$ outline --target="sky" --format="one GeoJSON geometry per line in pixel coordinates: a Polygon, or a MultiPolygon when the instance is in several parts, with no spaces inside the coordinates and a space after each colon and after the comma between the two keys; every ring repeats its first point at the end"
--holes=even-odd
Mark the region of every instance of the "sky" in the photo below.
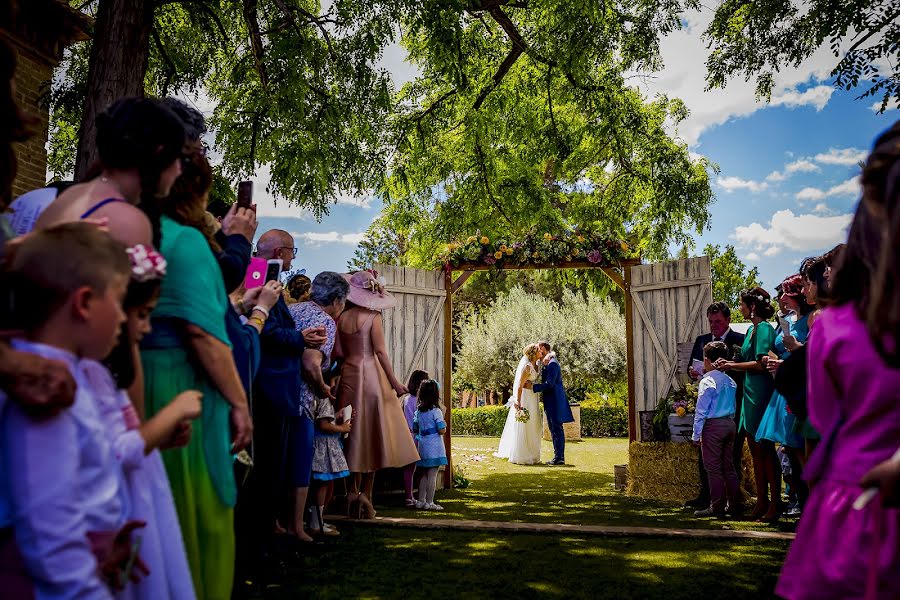
{"type": "MultiPolygon", "coordinates": [[[[706,244],[732,244],[748,267],[758,267],[764,286],[769,289],[797,270],[802,257],[821,254],[843,240],[859,195],[858,166],[877,135],[900,118],[900,111],[892,110],[877,115],[873,99],[855,100],[858,91],[844,92],[833,87],[828,76],[836,60],[825,47],[798,67],[779,72],[770,103],[754,99],[754,83],[736,79],[723,90],[705,91],[705,63],[708,52],[700,36],[712,15],[707,9],[687,15],[684,29],[663,38],[661,49],[665,68],[652,76],[634,80],[649,99],[659,93],[683,99],[692,114],[669,133],[684,141],[694,155],[703,155],[719,166],[720,171],[710,177],[717,201],[711,206],[711,228],[695,237],[697,255],[706,244]]],[[[381,209],[377,199],[346,199],[333,206],[329,215],[318,222],[283,200],[276,202],[264,189],[269,176],[266,167],[256,173],[255,195],[260,223],[259,233],[276,227],[293,233],[300,253],[293,266],[314,274],[323,270],[344,271],[358,243],[381,209]]],[[[404,49],[394,45],[385,52],[382,63],[391,73],[397,88],[415,76],[416,68],[405,61],[404,49]]]]}

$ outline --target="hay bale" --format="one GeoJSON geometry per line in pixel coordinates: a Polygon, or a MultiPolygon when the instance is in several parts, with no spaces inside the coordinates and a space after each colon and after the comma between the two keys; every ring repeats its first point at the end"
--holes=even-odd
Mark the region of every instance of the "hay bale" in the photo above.
{"type": "MultiPolygon", "coordinates": [[[[628,484],[626,491],[628,495],[661,500],[684,501],[693,498],[697,495],[700,485],[697,463],[700,459],[699,449],[690,444],[657,443],[632,442],[629,449],[628,484]]],[[[743,449],[741,485],[745,503],[755,496],[755,488],[752,459],[746,442],[743,449]]]]}
{"type": "Polygon", "coordinates": [[[699,477],[697,465],[699,458],[699,449],[691,444],[676,444],[665,442],[633,442],[629,448],[629,470],[627,495],[662,500],[683,501],[695,496],[699,487],[699,477]]]}

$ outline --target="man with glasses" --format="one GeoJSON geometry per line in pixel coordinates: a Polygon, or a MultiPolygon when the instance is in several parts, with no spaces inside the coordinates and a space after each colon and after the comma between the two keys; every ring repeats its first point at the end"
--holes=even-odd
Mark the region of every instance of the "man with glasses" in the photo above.
{"type": "MultiPolygon", "coordinates": [[[[292,461],[291,449],[298,441],[298,436],[312,435],[311,423],[303,422],[300,399],[302,355],[306,347],[319,348],[327,339],[324,327],[309,328],[302,331],[297,330],[284,298],[280,295],[265,321],[260,337],[260,364],[253,386],[254,464],[247,481],[247,503],[243,509],[257,519],[254,529],[260,538],[250,543],[255,546],[248,554],[254,556],[256,564],[246,566],[252,580],[261,573],[265,555],[271,548],[276,516],[282,507],[287,490],[295,488],[295,471],[303,469],[292,461]],[[281,464],[284,456],[287,464],[281,464]]],[[[284,271],[289,271],[297,250],[292,236],[286,231],[274,229],[264,233],[258,240],[256,256],[265,260],[282,259],[284,271]]],[[[294,534],[299,537],[307,535],[301,531],[294,534]]]]}

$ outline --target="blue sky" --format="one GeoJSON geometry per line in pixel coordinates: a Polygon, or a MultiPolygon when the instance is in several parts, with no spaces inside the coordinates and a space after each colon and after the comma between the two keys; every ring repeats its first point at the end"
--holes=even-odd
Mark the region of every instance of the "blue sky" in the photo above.
{"type": "MultiPolygon", "coordinates": [[[[692,153],[703,155],[719,165],[720,173],[711,177],[717,200],[711,208],[711,228],[696,238],[698,253],[706,243],[735,245],[741,258],[750,266],[758,267],[765,286],[771,288],[796,269],[803,257],[826,251],[842,240],[858,197],[858,165],[876,135],[900,118],[900,111],[890,110],[881,115],[875,113],[872,100],[853,100],[859,92],[841,92],[830,86],[829,73],[836,61],[826,47],[798,67],[779,72],[770,104],[755,100],[753,83],[736,80],[723,90],[705,91],[705,62],[708,52],[700,36],[710,17],[708,9],[687,16],[685,29],[666,37],[661,45],[665,68],[653,76],[639,79],[639,86],[646,95],[665,94],[683,99],[692,115],[670,133],[685,142],[692,153]]],[[[375,202],[346,199],[333,206],[330,214],[319,223],[284,201],[277,202],[262,190],[268,178],[266,168],[257,173],[256,197],[259,203],[260,233],[275,226],[293,233],[300,250],[294,268],[305,267],[310,274],[325,270],[344,270],[366,228],[376,218],[381,207],[375,202]]],[[[405,62],[402,48],[390,47],[383,60],[398,86],[415,76],[415,68],[405,62]]]]}

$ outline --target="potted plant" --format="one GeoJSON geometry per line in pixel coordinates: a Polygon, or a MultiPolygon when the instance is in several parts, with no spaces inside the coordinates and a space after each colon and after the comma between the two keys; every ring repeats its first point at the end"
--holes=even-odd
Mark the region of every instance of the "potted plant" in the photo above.
{"type": "Polygon", "coordinates": [[[667,418],[671,442],[678,443],[690,441],[693,428],[697,397],[697,387],[689,383],[682,389],[672,389],[666,398],[666,407],[668,414],[667,418]]]}

